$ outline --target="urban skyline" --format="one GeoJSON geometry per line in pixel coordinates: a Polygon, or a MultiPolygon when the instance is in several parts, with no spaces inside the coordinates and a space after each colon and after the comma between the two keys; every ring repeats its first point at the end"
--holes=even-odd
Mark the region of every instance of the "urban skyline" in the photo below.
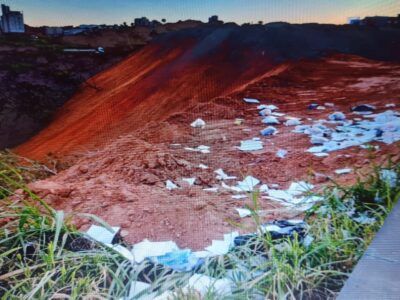
{"type": "Polygon", "coordinates": [[[149,0],[137,0],[133,1],[123,0],[91,0],[81,1],[75,0],[63,1],[41,0],[32,1],[26,0],[0,0],[1,4],[11,5],[14,10],[24,11],[25,23],[31,26],[58,26],[88,24],[120,24],[124,22],[131,23],[135,17],[145,16],[151,19],[156,19],[160,20],[164,18],[169,22],[190,19],[205,21],[212,15],[218,15],[224,22],[235,22],[239,24],[248,22],[255,23],[259,21],[266,22],[284,21],[294,23],[307,23],[311,22],[341,24],[346,23],[350,17],[361,17],[378,15],[395,16],[400,10],[400,2],[393,0],[370,0],[366,1],[356,0],[339,0],[335,1],[319,0],[305,0],[301,1],[285,0],[278,1],[262,0],[247,1],[241,0],[231,0],[227,6],[227,0],[202,0],[190,1],[168,0],[155,1],[149,0]]]}

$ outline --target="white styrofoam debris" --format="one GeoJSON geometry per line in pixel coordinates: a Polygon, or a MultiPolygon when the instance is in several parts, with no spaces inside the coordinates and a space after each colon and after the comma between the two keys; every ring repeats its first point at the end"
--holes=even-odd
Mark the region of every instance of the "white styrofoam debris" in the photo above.
{"type": "Polygon", "coordinates": [[[214,187],[210,188],[204,188],[203,190],[207,192],[218,192],[218,187],[214,187]]]}
{"type": "Polygon", "coordinates": [[[347,174],[352,172],[352,169],[350,168],[344,168],[340,169],[336,169],[335,172],[335,173],[340,175],[343,174],[347,174]]]}
{"type": "Polygon", "coordinates": [[[248,209],[239,208],[235,208],[235,209],[238,213],[240,218],[244,218],[250,216],[251,216],[251,211],[248,209]]]}
{"type": "Polygon", "coordinates": [[[112,244],[112,242],[116,234],[120,231],[120,227],[112,227],[109,229],[102,226],[95,225],[91,225],[87,232],[86,233],[87,236],[96,241],[105,244],[112,244]]]}
{"type": "Polygon", "coordinates": [[[335,106],[334,103],[325,103],[323,104],[327,107],[334,107],[335,106]]]}
{"type": "Polygon", "coordinates": [[[224,240],[213,240],[211,245],[204,249],[210,253],[210,255],[224,255],[228,253],[230,249],[234,244],[234,241],[235,237],[239,236],[239,232],[231,232],[233,233],[224,234],[224,240]]]}
{"type": "Polygon", "coordinates": [[[301,121],[298,119],[291,119],[287,120],[284,124],[286,126],[296,126],[301,125],[301,121]]]}
{"type": "Polygon", "coordinates": [[[386,104],[385,107],[387,108],[391,108],[396,107],[396,104],[392,103],[388,104],[386,104]]]}
{"type": "Polygon", "coordinates": [[[146,239],[141,242],[134,245],[132,251],[133,256],[136,263],[141,263],[145,258],[150,257],[155,257],[164,255],[170,252],[178,251],[179,249],[175,242],[171,241],[159,242],[152,242],[146,239]]]}
{"type": "Polygon", "coordinates": [[[216,178],[219,180],[227,180],[236,179],[236,176],[231,176],[227,175],[221,168],[216,170],[213,172],[217,174],[216,178]]]}
{"type": "Polygon", "coordinates": [[[111,248],[115,251],[117,252],[122,256],[128,260],[132,262],[134,261],[134,258],[130,250],[123,246],[118,244],[114,245],[110,244],[106,244],[107,246],[111,248]]]}
{"type": "Polygon", "coordinates": [[[200,294],[202,298],[206,296],[209,292],[214,291],[219,297],[223,297],[231,294],[232,292],[231,286],[234,284],[231,280],[225,278],[223,279],[217,279],[204,275],[198,274],[194,274],[189,280],[188,284],[183,288],[184,292],[194,290],[200,294]]]}
{"type": "Polygon", "coordinates": [[[255,186],[257,186],[260,182],[261,181],[252,176],[246,176],[244,180],[237,183],[237,186],[241,191],[250,192],[254,191],[255,186]]]}
{"type": "Polygon", "coordinates": [[[266,107],[264,108],[270,109],[272,111],[279,109],[277,106],[270,104],[272,105],[266,105],[266,107]]]}
{"type": "Polygon", "coordinates": [[[196,178],[182,178],[182,182],[183,181],[187,182],[190,186],[194,185],[194,184],[196,180],[196,178]]]}
{"type": "Polygon", "coordinates": [[[259,104],[260,102],[259,100],[252,98],[244,98],[243,101],[250,104],[259,104]]]}
{"type": "Polygon", "coordinates": [[[263,104],[259,105],[258,104],[257,109],[261,110],[266,109],[267,109],[267,105],[263,104]]]}
{"type": "Polygon", "coordinates": [[[259,110],[259,115],[262,116],[266,116],[271,114],[272,112],[270,109],[266,108],[264,109],[260,111],[259,110]]]}
{"type": "Polygon", "coordinates": [[[346,119],[346,116],[341,112],[335,112],[331,114],[330,114],[328,118],[329,120],[334,121],[341,121],[346,119]]]}
{"type": "Polygon", "coordinates": [[[178,187],[177,185],[170,180],[167,180],[165,184],[166,185],[166,189],[169,190],[177,189],[178,187]]]}
{"type": "Polygon", "coordinates": [[[265,124],[272,125],[280,124],[279,120],[276,117],[272,116],[268,116],[266,117],[261,121],[265,124]]]}
{"type": "Polygon", "coordinates": [[[226,184],[223,182],[222,181],[221,185],[224,189],[234,192],[239,193],[243,192],[243,190],[236,186],[230,186],[226,184]]]}
{"type": "Polygon", "coordinates": [[[280,158],[284,158],[288,153],[288,151],[284,149],[280,149],[276,152],[276,156],[280,158]]]}
{"type": "Polygon", "coordinates": [[[316,152],[318,153],[314,153],[312,154],[318,157],[325,157],[330,155],[327,153],[323,153],[325,152],[320,153],[316,152]]]}
{"type": "Polygon", "coordinates": [[[260,129],[260,134],[264,136],[268,136],[275,135],[279,132],[278,131],[276,128],[272,126],[269,126],[265,128],[261,130],[260,129]]]}
{"type": "Polygon", "coordinates": [[[208,169],[208,166],[204,164],[201,164],[201,162],[198,166],[199,168],[204,169],[208,169]]]}
{"type": "Polygon", "coordinates": [[[185,147],[185,150],[195,152],[205,153],[204,154],[210,153],[210,148],[209,146],[201,145],[195,148],[189,147],[185,147]]]}
{"type": "Polygon", "coordinates": [[[242,194],[237,194],[239,195],[233,195],[230,197],[237,200],[247,198],[247,196],[242,194]]]}
{"type": "Polygon", "coordinates": [[[285,113],[273,112],[272,111],[271,115],[277,117],[282,117],[286,115],[285,113]]]}
{"type": "Polygon", "coordinates": [[[197,119],[193,122],[191,123],[191,127],[196,128],[204,128],[206,125],[205,121],[200,118],[197,119]]]}
{"type": "Polygon", "coordinates": [[[266,184],[262,184],[259,188],[259,192],[262,193],[267,193],[269,189],[268,185],[266,184]]]}
{"type": "Polygon", "coordinates": [[[322,136],[312,135],[314,136],[311,136],[310,142],[315,145],[323,145],[325,143],[329,142],[329,139],[326,138],[322,136]]]}
{"type": "Polygon", "coordinates": [[[313,185],[304,181],[300,181],[298,182],[292,182],[288,190],[289,193],[294,196],[300,194],[307,192],[310,192],[314,187],[313,185]]]}
{"type": "Polygon", "coordinates": [[[323,106],[317,106],[316,109],[319,110],[324,110],[327,108],[323,106]]]}
{"type": "Polygon", "coordinates": [[[263,145],[261,141],[249,140],[244,140],[246,141],[241,141],[241,146],[240,144],[239,150],[244,151],[254,151],[261,150],[263,149],[263,145]]]}
{"type": "Polygon", "coordinates": [[[154,299],[155,293],[151,293],[152,289],[150,284],[138,281],[135,281],[131,283],[129,294],[126,300],[131,299],[149,300],[154,299]]]}

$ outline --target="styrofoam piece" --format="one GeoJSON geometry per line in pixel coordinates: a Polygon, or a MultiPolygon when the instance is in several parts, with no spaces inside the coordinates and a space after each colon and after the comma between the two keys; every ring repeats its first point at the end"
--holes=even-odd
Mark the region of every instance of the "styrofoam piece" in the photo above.
{"type": "Polygon", "coordinates": [[[128,260],[132,262],[134,261],[134,258],[130,250],[123,246],[118,244],[114,245],[110,244],[106,244],[107,246],[111,248],[115,251],[117,252],[122,256],[128,260]]]}
{"type": "Polygon", "coordinates": [[[330,114],[328,118],[329,120],[334,121],[341,121],[346,119],[346,116],[341,112],[335,112],[331,114],[330,114]]]}
{"type": "Polygon", "coordinates": [[[204,128],[206,125],[205,121],[200,118],[197,119],[193,122],[191,123],[191,127],[196,128],[204,128]]]}
{"type": "Polygon", "coordinates": [[[284,149],[280,149],[276,152],[276,156],[280,158],[284,158],[288,153],[288,151],[284,149]]]}
{"type": "Polygon", "coordinates": [[[264,136],[268,136],[275,135],[279,132],[278,131],[276,128],[272,126],[269,126],[265,128],[261,130],[260,129],[260,134],[264,136]]]}
{"type": "Polygon", "coordinates": [[[269,116],[265,117],[262,121],[262,123],[270,125],[275,125],[280,124],[279,120],[276,117],[272,116],[269,116]]]}
{"type": "Polygon", "coordinates": [[[151,286],[150,284],[138,281],[133,281],[131,284],[128,297],[124,300],[136,299],[145,300],[149,300],[154,299],[154,298],[156,294],[155,293],[151,293],[152,291],[151,286]]]}
{"type": "Polygon", "coordinates": [[[284,123],[286,127],[287,126],[296,126],[301,125],[301,121],[298,119],[289,119],[284,123]]]}
{"type": "Polygon", "coordinates": [[[228,279],[217,279],[204,275],[198,274],[194,274],[189,280],[187,285],[182,289],[185,291],[195,290],[200,294],[202,298],[206,296],[210,291],[214,291],[219,297],[223,297],[232,294],[232,290],[231,286],[234,285],[232,281],[228,279]]]}
{"type": "Polygon", "coordinates": [[[241,194],[237,195],[232,195],[231,198],[236,199],[236,200],[248,198],[246,197],[248,196],[241,194]]]}
{"type": "Polygon", "coordinates": [[[195,185],[194,184],[196,180],[196,178],[182,178],[182,181],[186,182],[190,185],[189,186],[195,185]]]}
{"type": "Polygon", "coordinates": [[[262,184],[259,188],[259,192],[262,193],[267,193],[269,189],[268,185],[266,184],[262,184]]]}
{"type": "Polygon", "coordinates": [[[326,107],[319,105],[321,106],[317,106],[316,109],[319,110],[326,110],[326,107]]]}
{"type": "Polygon", "coordinates": [[[254,151],[261,150],[263,149],[263,145],[261,141],[249,140],[244,140],[246,141],[241,141],[241,143],[239,149],[239,150],[244,151],[254,151]]]}
{"type": "Polygon", "coordinates": [[[238,213],[240,218],[244,218],[250,216],[251,216],[251,211],[249,209],[239,208],[235,208],[235,209],[238,213]]]}
{"type": "Polygon", "coordinates": [[[205,154],[211,153],[210,148],[211,147],[203,145],[199,145],[199,146],[195,148],[189,147],[185,147],[185,150],[195,152],[199,152],[205,154]]]}
{"type": "Polygon", "coordinates": [[[221,168],[216,170],[213,172],[217,174],[216,178],[219,180],[230,180],[238,178],[235,176],[230,176],[225,173],[222,169],[223,168],[221,168]]]}
{"type": "Polygon", "coordinates": [[[136,263],[141,263],[145,258],[150,257],[162,256],[169,252],[178,251],[179,249],[175,242],[171,241],[157,242],[152,242],[146,239],[141,242],[134,245],[132,251],[133,256],[136,263]]]}
{"type": "Polygon", "coordinates": [[[210,168],[206,165],[201,163],[197,166],[201,169],[207,169],[210,168]]]}
{"type": "Polygon", "coordinates": [[[210,188],[204,188],[203,190],[207,192],[218,192],[218,187],[214,187],[210,188]]]}
{"type": "Polygon", "coordinates": [[[224,234],[224,240],[213,240],[211,245],[205,248],[206,251],[210,252],[211,255],[223,255],[227,254],[232,246],[233,246],[235,237],[239,236],[239,232],[231,232],[233,233],[224,234]]]}
{"type": "Polygon", "coordinates": [[[330,155],[327,153],[322,152],[320,153],[316,152],[318,153],[314,153],[312,154],[318,157],[326,157],[330,155]]]}
{"type": "Polygon", "coordinates": [[[396,107],[396,104],[392,103],[388,103],[390,104],[386,104],[385,107],[388,108],[396,107]]]}
{"type": "Polygon", "coordinates": [[[120,231],[120,227],[111,227],[109,231],[109,229],[102,226],[95,225],[91,225],[89,229],[87,230],[86,235],[92,239],[98,242],[105,244],[112,244],[112,242],[116,234],[120,231]]]}
{"type": "Polygon", "coordinates": [[[167,180],[165,184],[166,185],[166,189],[169,190],[177,189],[178,187],[177,185],[170,180],[167,180]]]}
{"type": "Polygon", "coordinates": [[[264,110],[263,108],[260,112],[259,110],[259,115],[262,116],[266,116],[271,114],[272,112],[270,109],[266,108],[264,110]]]}
{"type": "Polygon", "coordinates": [[[340,175],[343,174],[347,174],[352,172],[352,169],[350,168],[344,168],[340,169],[336,169],[335,172],[335,173],[340,175]]]}
{"type": "Polygon", "coordinates": [[[384,169],[380,171],[380,177],[383,181],[387,182],[390,187],[392,188],[396,186],[397,185],[398,177],[397,173],[395,171],[386,169],[384,169]]]}
{"type": "Polygon", "coordinates": [[[241,191],[250,192],[254,191],[255,186],[257,186],[260,182],[261,181],[252,176],[246,176],[244,180],[237,183],[237,186],[241,191]]]}
{"type": "Polygon", "coordinates": [[[257,99],[251,98],[244,98],[243,101],[250,104],[258,104],[261,102],[257,99]]]}
{"type": "Polygon", "coordinates": [[[277,117],[282,117],[286,115],[285,113],[273,112],[272,111],[271,115],[277,117]]]}
{"type": "Polygon", "coordinates": [[[222,181],[221,185],[223,188],[229,190],[233,192],[240,193],[244,191],[240,188],[236,186],[230,186],[226,184],[223,182],[222,181]]]}

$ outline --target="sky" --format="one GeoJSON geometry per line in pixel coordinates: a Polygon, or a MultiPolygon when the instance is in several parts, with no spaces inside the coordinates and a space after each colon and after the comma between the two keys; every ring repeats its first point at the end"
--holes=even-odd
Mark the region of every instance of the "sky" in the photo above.
{"type": "Polygon", "coordinates": [[[395,16],[400,13],[400,0],[394,0],[0,0],[0,3],[10,5],[12,10],[18,10],[23,11],[26,24],[33,26],[47,25],[51,26],[89,24],[120,24],[124,22],[131,23],[134,18],[145,16],[152,20],[165,18],[169,22],[191,19],[207,21],[209,16],[218,15],[220,19],[226,22],[232,21],[241,24],[247,22],[255,23],[259,21],[267,22],[284,21],[294,23],[307,23],[311,22],[341,24],[346,23],[349,17],[359,17],[379,15],[395,16]]]}

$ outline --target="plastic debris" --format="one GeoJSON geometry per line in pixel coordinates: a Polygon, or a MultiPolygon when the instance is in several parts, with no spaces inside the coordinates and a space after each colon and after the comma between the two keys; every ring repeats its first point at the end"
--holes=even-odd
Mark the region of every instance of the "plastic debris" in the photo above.
{"type": "Polygon", "coordinates": [[[196,152],[200,152],[205,154],[210,153],[210,148],[209,146],[201,145],[195,148],[187,147],[186,146],[185,150],[190,151],[196,152]]]}
{"type": "Polygon", "coordinates": [[[238,178],[235,176],[231,176],[227,175],[221,168],[216,170],[213,172],[217,174],[216,178],[219,180],[229,180],[238,178]]]}
{"type": "Polygon", "coordinates": [[[124,300],[137,299],[143,300],[147,300],[154,299],[155,293],[151,293],[152,291],[151,286],[150,284],[138,281],[135,281],[131,283],[130,289],[128,297],[124,298],[124,300]]]}
{"type": "Polygon", "coordinates": [[[316,109],[319,110],[324,110],[327,108],[323,106],[317,106],[316,109]]]}
{"type": "Polygon", "coordinates": [[[196,128],[204,128],[206,125],[205,121],[199,118],[197,119],[193,122],[191,123],[191,127],[196,128]]]}
{"type": "Polygon", "coordinates": [[[309,110],[313,110],[317,108],[319,105],[320,104],[313,103],[311,104],[309,104],[308,107],[309,110]]]}
{"type": "Polygon", "coordinates": [[[386,104],[385,107],[387,108],[391,108],[396,107],[396,104],[392,103],[388,104],[386,104]]]}
{"type": "Polygon", "coordinates": [[[118,244],[113,245],[111,244],[106,244],[107,246],[111,248],[115,251],[117,252],[122,256],[128,260],[132,262],[134,261],[134,258],[130,250],[123,246],[118,244]]]}
{"type": "Polygon", "coordinates": [[[360,224],[366,225],[367,224],[372,224],[376,222],[376,219],[372,217],[370,217],[365,213],[361,214],[358,214],[358,217],[353,217],[353,220],[360,224]]]}
{"type": "Polygon", "coordinates": [[[211,245],[205,248],[206,252],[207,250],[211,256],[223,255],[227,254],[231,248],[234,244],[234,239],[240,234],[237,232],[231,232],[233,233],[224,234],[224,240],[213,240],[211,245]]]}
{"type": "Polygon", "coordinates": [[[167,180],[166,183],[166,189],[169,190],[177,189],[178,187],[177,185],[170,180],[167,180]]]}
{"type": "Polygon", "coordinates": [[[380,171],[380,177],[383,181],[387,182],[390,187],[392,188],[396,186],[397,185],[398,177],[397,173],[395,171],[387,169],[384,169],[380,171]]]}
{"type": "Polygon", "coordinates": [[[335,170],[335,173],[339,175],[351,173],[352,171],[352,169],[350,168],[342,168],[344,169],[339,169],[335,170]]]}
{"type": "Polygon", "coordinates": [[[259,141],[252,139],[254,140],[249,140],[241,141],[241,146],[240,144],[239,150],[244,151],[254,151],[261,150],[263,149],[263,145],[261,141],[259,141]]]}
{"type": "Polygon", "coordinates": [[[329,120],[334,121],[342,121],[346,119],[346,116],[341,112],[335,112],[331,114],[330,114],[328,118],[329,120]]]}
{"type": "Polygon", "coordinates": [[[182,178],[182,181],[184,181],[188,183],[189,185],[190,186],[194,185],[194,184],[196,180],[196,178],[182,178]]]}
{"type": "Polygon", "coordinates": [[[318,157],[325,157],[330,155],[327,153],[314,153],[312,154],[318,157]]]}
{"type": "Polygon", "coordinates": [[[246,176],[246,177],[243,181],[239,181],[237,184],[237,188],[241,190],[242,191],[248,192],[252,192],[254,189],[260,182],[261,181],[256,178],[251,176],[246,176]]]}
{"type": "Polygon", "coordinates": [[[301,121],[299,119],[293,118],[294,119],[289,119],[284,123],[286,127],[287,126],[297,126],[301,124],[301,121]]]}
{"type": "Polygon", "coordinates": [[[248,209],[239,208],[235,208],[235,209],[238,213],[240,218],[244,218],[250,216],[251,216],[251,211],[248,209]]]}
{"type": "Polygon", "coordinates": [[[288,153],[288,151],[284,149],[280,149],[276,152],[276,156],[280,158],[284,158],[288,153]]]}
{"type": "Polygon", "coordinates": [[[270,114],[273,116],[280,117],[285,116],[285,113],[273,112],[270,114]]]}
{"type": "Polygon", "coordinates": [[[268,116],[266,117],[261,121],[266,124],[273,125],[280,124],[280,123],[276,117],[272,116],[268,116]]]}
{"type": "Polygon", "coordinates": [[[322,136],[311,136],[311,138],[310,142],[315,145],[323,145],[325,143],[329,142],[329,139],[326,138],[322,136]]]}
{"type": "Polygon", "coordinates": [[[194,274],[189,280],[187,285],[183,288],[184,292],[194,290],[198,292],[201,296],[201,298],[205,297],[209,293],[215,292],[219,297],[223,297],[231,294],[232,292],[231,287],[234,283],[230,280],[225,278],[223,279],[217,279],[204,275],[198,274],[194,274]]]}
{"type": "Polygon", "coordinates": [[[207,192],[218,192],[218,187],[214,187],[210,188],[204,188],[203,190],[207,192]]]}
{"type": "Polygon", "coordinates": [[[328,102],[323,104],[327,107],[334,107],[335,106],[334,103],[330,103],[328,102]]]}
{"type": "Polygon", "coordinates": [[[241,125],[242,124],[244,120],[242,119],[236,118],[234,122],[235,125],[241,125]]]}
{"type": "Polygon", "coordinates": [[[152,242],[146,239],[141,242],[134,245],[132,251],[133,256],[136,263],[141,263],[145,259],[149,257],[153,257],[162,256],[170,252],[178,251],[179,249],[175,242],[171,241],[159,242],[152,242]]]}
{"type": "Polygon", "coordinates": [[[243,98],[244,102],[251,104],[259,104],[260,102],[259,100],[252,98],[244,98],[244,100],[243,98]]]}
{"type": "Polygon", "coordinates": [[[192,270],[199,266],[203,263],[203,260],[199,258],[189,249],[184,249],[182,250],[176,250],[166,253],[162,255],[151,257],[152,256],[147,257],[154,263],[163,265],[179,272],[187,272],[192,270]]]}
{"type": "Polygon", "coordinates": [[[266,108],[264,109],[260,111],[259,110],[259,115],[262,116],[266,116],[271,114],[272,112],[270,109],[266,108]]]}
{"type": "Polygon", "coordinates": [[[266,184],[262,184],[259,188],[259,192],[262,193],[267,193],[269,189],[268,185],[266,184]]]}
{"type": "Polygon", "coordinates": [[[108,228],[101,226],[95,225],[91,225],[86,234],[88,236],[92,239],[98,242],[105,244],[112,244],[113,241],[116,235],[120,230],[120,227],[114,227],[108,228]]]}
{"type": "Polygon", "coordinates": [[[231,196],[232,198],[237,200],[247,198],[247,196],[242,194],[238,194],[240,195],[233,195],[231,196]]]}
{"type": "Polygon", "coordinates": [[[263,104],[260,105],[259,106],[258,104],[257,109],[262,110],[267,108],[267,105],[263,104]]]}
{"type": "Polygon", "coordinates": [[[208,166],[203,164],[199,164],[198,167],[202,169],[208,169],[208,166]]]}
{"type": "Polygon", "coordinates": [[[355,112],[371,112],[375,110],[376,108],[375,106],[367,104],[361,104],[363,105],[358,105],[351,108],[352,111],[355,112]]]}
{"type": "Polygon", "coordinates": [[[260,134],[263,136],[270,136],[275,135],[279,132],[278,131],[275,127],[271,126],[269,126],[265,128],[260,131],[260,134]]]}

